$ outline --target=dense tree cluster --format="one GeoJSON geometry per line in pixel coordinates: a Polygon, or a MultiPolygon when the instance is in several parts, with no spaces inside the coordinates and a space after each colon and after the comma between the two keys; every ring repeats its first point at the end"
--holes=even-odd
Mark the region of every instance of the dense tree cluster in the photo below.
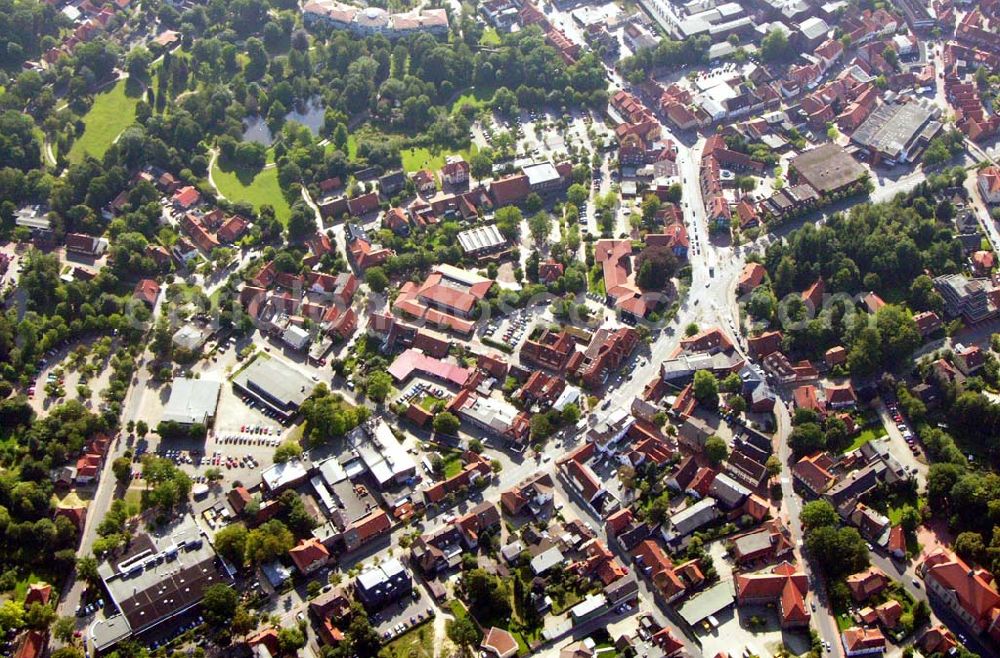
{"type": "Polygon", "coordinates": [[[853,374],[872,375],[884,368],[894,369],[921,341],[911,313],[941,308],[942,302],[926,270],[936,275],[961,271],[964,253],[950,223],[951,203],[935,198],[942,189],[961,181],[965,172],[932,177],[908,196],[900,196],[888,203],[855,205],[847,214],[836,213],[822,226],[807,224],[792,233],[787,240],[769,245],[763,260],[770,281],[753,292],[747,306],[757,320],[779,321],[786,336],[786,349],[811,357],[819,357],[827,348],[840,344],[849,350],[848,366],[853,374]],[[872,316],[858,311],[858,294],[874,292],[884,299],[904,300],[906,305],[888,304],[872,316]],[[827,296],[819,309],[809,309],[800,293],[822,278],[827,296]]]}
{"type": "Polygon", "coordinates": [[[804,506],[800,515],[805,531],[805,546],[816,566],[828,576],[835,579],[864,570],[869,564],[868,550],[865,541],[855,527],[840,527],[839,516],[827,501],[815,501],[804,506]]]}
{"type": "Polygon", "coordinates": [[[303,434],[307,441],[317,444],[341,437],[365,420],[370,412],[366,406],[354,406],[347,404],[339,394],[333,393],[322,382],[310,397],[302,405],[300,411],[305,421],[305,428],[303,434]]]}
{"type": "Polygon", "coordinates": [[[60,30],[68,25],[68,19],[53,6],[29,0],[1,0],[0,5],[0,70],[17,71],[26,59],[35,58],[46,49],[53,46],[60,30]]]}
{"type": "Polygon", "coordinates": [[[655,47],[638,49],[631,57],[625,59],[619,64],[619,68],[628,79],[635,83],[641,82],[648,75],[650,70],[675,70],[685,67],[695,66],[707,62],[708,50],[712,40],[704,34],[681,41],[666,39],[661,40],[655,47]]]}

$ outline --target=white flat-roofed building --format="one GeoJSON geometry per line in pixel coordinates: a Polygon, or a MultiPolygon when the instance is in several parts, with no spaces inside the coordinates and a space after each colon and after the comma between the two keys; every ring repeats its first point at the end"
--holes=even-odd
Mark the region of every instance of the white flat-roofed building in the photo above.
{"type": "Polygon", "coordinates": [[[177,347],[185,349],[191,352],[197,352],[203,347],[213,332],[210,327],[191,324],[186,324],[178,329],[172,336],[172,342],[177,347]]]}
{"type": "Polygon", "coordinates": [[[523,167],[522,172],[528,179],[529,185],[532,191],[541,192],[557,187],[561,184],[561,177],[554,165],[550,162],[542,162],[523,167]]]}
{"type": "Polygon", "coordinates": [[[165,422],[172,422],[187,426],[195,424],[209,425],[215,416],[221,387],[221,383],[217,381],[197,379],[179,378],[173,380],[171,387],[170,396],[164,408],[163,416],[161,420],[165,422]]]}
{"type": "Polygon", "coordinates": [[[349,441],[380,486],[384,486],[394,481],[400,483],[416,474],[416,463],[392,432],[389,426],[383,420],[378,420],[373,423],[368,423],[351,431],[348,436],[349,441]]]}
{"type": "Polygon", "coordinates": [[[285,364],[274,358],[259,357],[233,378],[233,387],[244,394],[252,396],[286,419],[294,416],[302,402],[311,395],[316,385],[313,381],[289,364],[285,364]]]}
{"type": "Polygon", "coordinates": [[[321,22],[339,29],[346,29],[357,34],[382,34],[391,38],[422,31],[439,35],[447,34],[449,26],[446,10],[439,8],[416,9],[406,12],[392,14],[381,8],[371,6],[362,8],[334,0],[311,0],[303,5],[302,9],[306,23],[321,22]]]}
{"type": "Polygon", "coordinates": [[[485,428],[497,434],[504,434],[510,429],[519,412],[517,408],[507,402],[490,397],[474,396],[471,403],[460,408],[460,414],[475,425],[485,428]]]}
{"type": "Polygon", "coordinates": [[[460,245],[466,254],[477,256],[501,250],[507,245],[507,241],[499,231],[495,223],[460,232],[457,237],[460,245]]]}
{"type": "Polygon", "coordinates": [[[308,471],[305,465],[302,461],[296,459],[285,462],[276,463],[262,472],[262,479],[266,487],[272,492],[276,492],[290,486],[293,486],[305,480],[308,471]]]}
{"type": "Polygon", "coordinates": [[[15,225],[38,231],[47,231],[51,229],[51,221],[48,216],[48,209],[38,205],[24,206],[15,212],[15,225]]]}
{"type": "Polygon", "coordinates": [[[282,335],[282,341],[294,350],[301,351],[310,343],[310,333],[303,328],[296,325],[291,325],[286,328],[282,335]]]}

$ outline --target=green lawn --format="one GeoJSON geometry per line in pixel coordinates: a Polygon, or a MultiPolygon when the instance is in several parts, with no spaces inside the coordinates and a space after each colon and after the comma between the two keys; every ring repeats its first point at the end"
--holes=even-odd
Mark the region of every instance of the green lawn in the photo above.
{"type": "Polygon", "coordinates": [[[435,641],[433,625],[426,623],[411,630],[396,638],[386,645],[380,653],[393,658],[434,658],[435,641]]]}
{"type": "Polygon", "coordinates": [[[471,105],[477,108],[482,108],[491,103],[494,95],[494,89],[487,87],[475,87],[466,91],[456,99],[452,106],[452,110],[464,105],[471,105]]]}
{"type": "Polygon", "coordinates": [[[276,218],[284,224],[289,219],[291,211],[290,206],[284,197],[279,185],[277,168],[273,167],[262,170],[254,174],[224,165],[220,158],[213,170],[213,178],[221,194],[232,201],[246,201],[258,209],[266,203],[274,207],[276,218]]]}
{"type": "MultiPolygon", "coordinates": [[[[457,152],[444,149],[440,149],[434,152],[425,147],[412,147],[401,150],[402,168],[408,173],[423,169],[429,169],[435,172],[444,166],[445,156],[457,152]]],[[[479,150],[473,143],[470,148],[458,151],[457,154],[461,154],[467,160],[479,150]]]]}
{"type": "Polygon", "coordinates": [[[97,158],[101,158],[120,133],[135,121],[136,109],[140,94],[132,90],[126,90],[126,80],[121,80],[109,91],[97,95],[91,108],[83,118],[85,129],[72,145],[68,157],[71,162],[80,162],[87,153],[97,158]]]}
{"type": "Polygon", "coordinates": [[[482,46],[497,46],[501,45],[501,39],[495,28],[489,27],[484,30],[479,42],[482,46]]]}
{"type": "Polygon", "coordinates": [[[463,469],[463,462],[460,453],[454,452],[443,455],[444,465],[444,478],[450,478],[458,474],[463,469]]]}
{"type": "Polygon", "coordinates": [[[842,631],[855,625],[855,623],[846,613],[842,613],[836,615],[838,630],[842,631]]]}
{"type": "Polygon", "coordinates": [[[420,408],[421,407],[428,412],[432,411],[434,406],[438,403],[445,401],[442,399],[434,396],[428,395],[422,398],[419,403],[420,408]]]}
{"type": "Polygon", "coordinates": [[[861,431],[850,445],[843,451],[846,453],[853,451],[872,440],[886,436],[887,433],[884,427],[875,428],[869,427],[861,431]]]}
{"type": "Polygon", "coordinates": [[[32,570],[27,576],[18,580],[14,588],[13,599],[17,601],[23,601],[28,589],[29,584],[47,580],[46,578],[38,575],[32,570]]]}
{"type": "Polygon", "coordinates": [[[133,505],[138,508],[141,504],[141,494],[142,492],[140,488],[129,488],[126,492],[124,498],[127,505],[133,505]]]}

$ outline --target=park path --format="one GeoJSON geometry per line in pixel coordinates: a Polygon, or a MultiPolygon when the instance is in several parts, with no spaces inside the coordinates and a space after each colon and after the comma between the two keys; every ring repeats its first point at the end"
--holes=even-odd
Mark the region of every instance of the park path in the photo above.
{"type": "Polygon", "coordinates": [[[208,165],[208,181],[215,192],[218,199],[226,200],[226,197],[221,192],[215,182],[213,172],[218,158],[219,152],[217,148],[213,148],[210,152],[211,156],[208,165]]]}

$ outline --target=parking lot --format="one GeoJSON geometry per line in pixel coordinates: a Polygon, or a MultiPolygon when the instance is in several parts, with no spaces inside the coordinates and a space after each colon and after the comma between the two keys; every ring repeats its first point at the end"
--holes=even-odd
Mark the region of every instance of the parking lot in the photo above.
{"type": "Polygon", "coordinates": [[[881,420],[886,428],[888,435],[884,440],[888,441],[891,452],[899,461],[906,471],[916,477],[918,489],[922,489],[926,484],[928,465],[925,457],[914,433],[907,420],[902,414],[894,399],[879,404],[877,409],[881,420]]]}
{"type": "Polygon", "coordinates": [[[438,401],[445,402],[451,397],[452,393],[442,385],[426,381],[415,377],[406,387],[403,391],[395,400],[397,404],[406,405],[410,403],[422,404],[429,406],[438,401]]]}
{"type": "Polygon", "coordinates": [[[514,348],[525,338],[534,321],[532,315],[528,309],[517,311],[510,315],[490,322],[484,330],[483,336],[514,348]]]}
{"type": "MultiPolygon", "coordinates": [[[[135,461],[139,462],[144,454],[153,453],[171,460],[198,483],[206,482],[206,471],[211,467],[222,471],[222,487],[227,490],[233,481],[252,483],[259,479],[259,472],[273,463],[273,451],[288,431],[279,421],[266,415],[240,398],[229,381],[229,373],[243,364],[236,359],[235,347],[217,352],[215,360],[202,361],[192,367],[190,375],[222,382],[214,427],[204,440],[181,438],[164,439],[154,434],[132,439],[131,444],[135,461]]],[[[154,428],[163,414],[163,406],[169,397],[169,385],[164,385],[154,394],[146,394],[143,399],[142,418],[154,428]]],[[[142,467],[137,463],[134,468],[133,478],[138,479],[142,467]]]]}

